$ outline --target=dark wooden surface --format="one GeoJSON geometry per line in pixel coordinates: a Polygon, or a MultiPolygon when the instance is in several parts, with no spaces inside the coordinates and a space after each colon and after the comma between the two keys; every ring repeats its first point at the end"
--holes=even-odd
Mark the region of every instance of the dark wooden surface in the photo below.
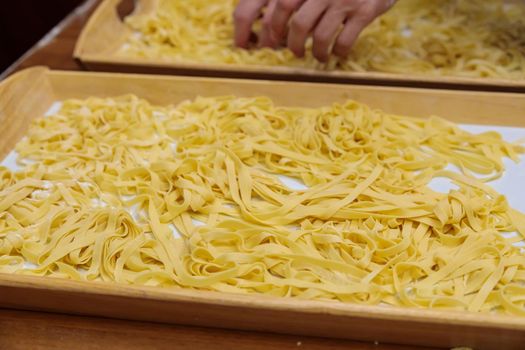
{"type": "Polygon", "coordinates": [[[2,73],[1,77],[2,79],[15,72],[22,69],[37,65],[44,65],[54,69],[75,70],[83,70],[82,66],[72,58],[75,44],[79,33],[100,0],[87,0],[85,3],[72,12],[27,52],[2,73]]]}
{"type": "MultiPolygon", "coordinates": [[[[344,340],[328,339],[215,329],[149,323],[23,311],[0,309],[0,350],[33,349],[74,349],[78,350],[91,349],[193,349],[299,349],[396,350],[416,348],[403,346],[354,342],[344,340]]],[[[83,70],[82,66],[73,59],[72,55],[78,34],[100,0],[88,0],[85,4],[78,8],[66,18],[45,37],[3,73],[1,79],[22,69],[37,65],[43,65],[54,69],[71,70],[83,70]]]]}
{"type": "Polygon", "coordinates": [[[77,350],[106,349],[118,350],[153,349],[234,349],[238,350],[251,349],[284,349],[317,350],[326,349],[337,350],[341,349],[352,350],[391,350],[414,349],[402,346],[360,343],[340,340],[264,333],[248,332],[137,322],[108,319],[5,310],[0,310],[0,349],[18,350],[35,349],[73,349],[77,350]]]}
{"type": "Polygon", "coordinates": [[[0,72],[4,70],[45,35],[50,29],[56,25],[68,14],[86,0],[52,0],[52,6],[50,6],[51,1],[33,0],[17,0],[15,1],[3,1],[0,13],[0,72]]]}

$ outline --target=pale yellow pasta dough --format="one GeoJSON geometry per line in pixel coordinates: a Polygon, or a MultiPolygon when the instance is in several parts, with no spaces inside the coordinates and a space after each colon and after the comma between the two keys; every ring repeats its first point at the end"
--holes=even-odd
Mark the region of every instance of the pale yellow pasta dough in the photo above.
{"type": "Polygon", "coordinates": [[[199,98],[173,106],[155,106],[134,96],[103,99],[67,100],[55,115],[34,120],[26,137],[16,147],[23,170],[16,172],[0,167],[0,271],[83,280],[114,281],[127,284],[192,288],[237,293],[262,293],[276,296],[370,304],[455,309],[525,315],[525,253],[513,244],[524,240],[525,216],[509,207],[506,199],[486,183],[504,172],[502,160],[505,156],[517,161],[525,150],[522,145],[507,143],[495,132],[473,135],[440,118],[419,119],[389,114],[352,101],[316,109],[277,107],[268,98],[199,98]],[[447,193],[434,192],[427,184],[439,176],[451,180],[457,187],[447,193]],[[286,175],[304,184],[306,189],[291,189],[276,175],[286,175]],[[450,163],[462,170],[457,173],[444,169],[450,163]]]}
{"type": "Polygon", "coordinates": [[[393,9],[375,21],[364,31],[347,59],[332,58],[328,64],[320,64],[314,59],[309,50],[305,59],[296,58],[289,50],[256,49],[242,50],[233,47],[233,14],[237,0],[158,0],[158,8],[153,14],[129,16],[126,22],[134,32],[120,51],[119,55],[157,59],[175,62],[225,64],[275,65],[350,71],[372,71],[409,74],[423,74],[437,76],[484,77],[515,79],[525,79],[525,5],[522,1],[486,0],[399,0],[393,9]]]}

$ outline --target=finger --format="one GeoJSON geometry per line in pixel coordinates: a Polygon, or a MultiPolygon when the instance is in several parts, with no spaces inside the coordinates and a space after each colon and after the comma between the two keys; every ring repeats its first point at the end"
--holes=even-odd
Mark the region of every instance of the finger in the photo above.
{"type": "Polygon", "coordinates": [[[307,0],[292,17],[290,21],[290,26],[288,36],[288,47],[296,56],[300,57],[304,56],[306,41],[311,32],[318,22],[327,8],[327,5],[325,1],[317,0],[307,0]]]}
{"type": "Polygon", "coordinates": [[[362,31],[367,26],[375,19],[376,15],[370,12],[362,12],[357,12],[357,13],[348,19],[343,29],[340,33],[334,45],[333,49],[333,53],[336,55],[344,58],[348,56],[353,45],[362,31]]]}
{"type": "Polygon", "coordinates": [[[262,27],[259,40],[259,45],[262,47],[267,47],[276,48],[278,44],[274,41],[272,36],[271,29],[272,17],[274,16],[278,0],[271,0],[267,8],[262,21],[262,27]]]}
{"type": "Polygon", "coordinates": [[[315,58],[321,62],[324,62],[328,61],[330,54],[330,47],[334,42],[339,31],[345,20],[347,15],[346,12],[328,10],[314,30],[313,37],[313,54],[315,58]]]}
{"type": "Polygon", "coordinates": [[[298,10],[305,0],[277,0],[275,10],[271,19],[271,28],[270,32],[274,41],[278,43],[282,42],[286,39],[286,35],[289,21],[293,13],[298,10]]]}
{"type": "Polygon", "coordinates": [[[247,48],[253,24],[258,17],[260,16],[262,8],[268,3],[268,0],[241,0],[237,6],[234,13],[235,35],[235,45],[243,48],[247,48]]]}

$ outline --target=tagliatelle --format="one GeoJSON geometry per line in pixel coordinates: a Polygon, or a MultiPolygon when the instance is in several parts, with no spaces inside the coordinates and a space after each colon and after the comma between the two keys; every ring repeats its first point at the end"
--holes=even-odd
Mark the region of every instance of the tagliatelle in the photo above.
{"type": "Polygon", "coordinates": [[[509,207],[504,197],[485,183],[503,172],[502,158],[509,157],[517,161],[525,151],[522,145],[507,143],[496,133],[471,134],[440,118],[420,119],[388,114],[353,101],[317,109],[277,107],[268,98],[199,98],[175,106],[157,107],[133,96],[109,99],[68,100],[54,116],[37,119],[17,147],[22,171],[15,172],[0,167],[0,271],[6,272],[157,286],[172,286],[238,293],[253,293],[358,303],[501,312],[525,316],[525,253],[513,244],[524,241],[525,216],[509,207]],[[429,188],[431,179],[446,177],[458,187],[445,194],[429,188]],[[305,189],[291,189],[276,175],[286,175],[304,183],[305,189]],[[461,174],[444,169],[450,164],[457,166],[461,174]]]}
{"type": "Polygon", "coordinates": [[[233,47],[233,13],[238,0],[159,0],[156,11],[152,14],[130,16],[125,21],[135,33],[128,38],[118,55],[162,59],[167,61],[191,63],[270,65],[287,66],[364,72],[371,71],[440,76],[485,77],[515,79],[525,79],[525,5],[517,1],[491,0],[399,0],[393,9],[378,19],[365,29],[347,59],[332,58],[328,64],[320,64],[314,59],[309,50],[305,59],[296,58],[288,49],[275,50],[265,49],[242,50],[233,47]]]}

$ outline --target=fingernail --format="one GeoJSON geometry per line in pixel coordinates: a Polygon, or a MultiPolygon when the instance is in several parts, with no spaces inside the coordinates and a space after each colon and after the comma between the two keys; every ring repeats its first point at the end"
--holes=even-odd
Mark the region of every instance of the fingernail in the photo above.
{"type": "Polygon", "coordinates": [[[269,33],[270,40],[272,44],[272,47],[275,48],[279,45],[279,39],[278,41],[277,36],[273,30],[269,33]]]}
{"type": "Polygon", "coordinates": [[[318,56],[320,57],[316,57],[318,61],[322,63],[326,63],[328,61],[328,57],[326,56],[318,56]]]}

